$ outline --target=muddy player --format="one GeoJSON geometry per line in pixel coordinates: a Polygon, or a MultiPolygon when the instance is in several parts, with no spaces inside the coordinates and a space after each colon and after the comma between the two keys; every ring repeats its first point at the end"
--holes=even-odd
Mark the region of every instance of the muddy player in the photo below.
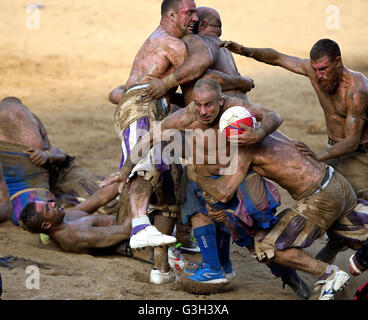
{"type": "MultiPolygon", "coordinates": [[[[57,244],[64,250],[69,252],[99,254],[119,254],[141,260],[156,265],[153,248],[149,247],[138,251],[130,248],[129,243],[131,228],[131,220],[126,219],[121,223],[117,223],[116,216],[96,214],[97,210],[118,196],[118,184],[116,183],[100,189],[83,202],[72,208],[65,209],[56,204],[54,200],[44,201],[39,200],[30,202],[24,207],[20,214],[19,223],[24,229],[33,232],[47,234],[57,244]]],[[[160,280],[170,281],[173,277],[172,271],[160,274],[160,280]]],[[[150,281],[155,283],[151,278],[150,281]]]]}
{"type": "MultiPolygon", "coordinates": [[[[173,75],[179,82],[183,79],[186,79],[193,69],[199,68],[206,71],[200,78],[212,78],[214,72],[221,72],[230,76],[240,76],[230,51],[226,49],[217,47],[221,41],[220,37],[222,33],[222,24],[220,15],[216,10],[206,7],[198,7],[197,12],[199,20],[196,24],[196,34],[185,35],[182,39],[186,45],[188,52],[188,56],[182,66],[174,71],[173,75]],[[202,54],[210,51],[210,55],[202,54]]],[[[264,109],[262,124],[255,131],[247,127],[244,133],[238,136],[230,138],[230,141],[235,141],[243,143],[247,145],[259,142],[274,129],[268,130],[275,124],[280,124],[280,115],[273,111],[264,109]]],[[[166,93],[168,88],[164,86],[162,80],[153,78],[149,81],[150,85],[147,88],[147,93],[157,98],[166,93]]],[[[230,247],[230,234],[229,234],[218,229],[216,233],[217,242],[229,245],[218,247],[218,251],[220,257],[229,255],[230,247]]],[[[241,98],[248,102],[250,102],[245,93],[255,87],[253,82],[250,78],[245,88],[234,90],[230,90],[226,88],[222,91],[227,95],[234,97],[241,98]]],[[[193,99],[192,93],[195,80],[180,84],[184,97],[185,104],[189,104],[193,99]]],[[[230,263],[229,262],[225,267],[225,275],[234,274],[230,263]]],[[[219,81],[222,85],[224,89],[223,83],[219,81]]]]}
{"type": "MultiPolygon", "coordinates": [[[[158,27],[143,44],[135,58],[129,78],[125,86],[126,92],[123,94],[115,113],[115,128],[122,142],[122,149],[123,153],[121,165],[124,163],[134,145],[142,134],[150,129],[151,122],[155,120],[162,120],[169,112],[172,107],[172,96],[178,84],[198,78],[206,69],[196,68],[188,72],[187,76],[179,81],[175,78],[172,72],[183,64],[187,55],[187,50],[184,42],[179,39],[185,35],[192,33],[195,24],[198,20],[195,3],[191,0],[164,0],[161,6],[161,21],[158,27]],[[153,77],[158,80],[166,87],[173,90],[167,90],[167,94],[156,99],[150,98],[146,92],[148,81],[153,77]]],[[[153,166],[148,158],[137,164],[131,176],[132,180],[129,192],[132,216],[132,223],[131,248],[150,246],[156,246],[175,242],[175,238],[163,234],[150,224],[149,219],[146,214],[153,188],[155,187],[161,173],[167,171],[169,167],[164,162],[153,166]]],[[[152,157],[160,153],[158,146],[152,150],[152,157]]],[[[225,76],[229,81],[230,87],[235,87],[231,77],[225,76]]],[[[244,80],[236,76],[237,88],[244,80]]],[[[208,50],[201,55],[211,55],[208,50]]]]}
{"type": "MultiPolygon", "coordinates": [[[[163,78],[169,74],[174,68],[178,67],[183,63],[187,53],[184,43],[180,39],[184,34],[192,32],[194,24],[197,20],[195,1],[189,0],[170,1],[166,0],[161,3],[161,19],[160,24],[144,43],[135,57],[130,75],[125,86],[120,87],[126,91],[121,96],[120,102],[115,113],[115,128],[122,142],[122,156],[121,165],[123,164],[137,141],[144,130],[149,130],[152,121],[160,120],[170,112],[171,95],[169,94],[158,100],[145,98],[146,76],[153,76],[163,78]]],[[[169,171],[170,167],[163,163],[157,166],[150,164],[149,158],[145,163],[143,162],[136,167],[136,176],[132,181],[129,192],[125,188],[120,198],[121,207],[129,209],[132,219],[132,228],[130,240],[130,247],[134,249],[150,246],[154,247],[176,242],[176,238],[168,235],[172,233],[173,223],[170,215],[161,225],[152,226],[148,217],[147,212],[152,192],[158,181],[161,172],[169,171]]],[[[119,220],[124,221],[129,218],[129,213],[119,211],[119,220]]],[[[168,271],[168,262],[161,271],[168,271]]],[[[160,253],[158,248],[155,255],[160,253]]]]}
{"type": "MultiPolygon", "coordinates": [[[[187,35],[182,38],[186,45],[188,50],[188,56],[183,66],[174,71],[175,78],[180,79],[185,78],[186,73],[200,65],[203,67],[208,68],[205,74],[200,79],[211,78],[213,70],[221,72],[233,76],[240,76],[233,58],[230,51],[224,48],[219,48],[218,44],[221,43],[222,23],[219,13],[214,9],[206,7],[198,7],[197,12],[199,20],[196,24],[196,34],[187,35]],[[209,50],[211,52],[210,56],[201,54],[209,50]]],[[[240,135],[230,137],[230,141],[237,142],[246,145],[261,142],[265,135],[264,127],[269,127],[269,123],[279,123],[280,117],[275,111],[267,110],[264,115],[262,123],[255,131],[246,126],[246,131],[240,135]]],[[[221,225],[215,223],[216,231],[217,248],[221,264],[223,267],[227,278],[234,273],[232,266],[231,261],[221,262],[229,259],[222,259],[222,257],[228,257],[230,249],[230,233],[224,232],[221,225]]],[[[150,85],[147,89],[147,93],[157,97],[165,93],[167,89],[164,87],[159,79],[150,80],[150,85]]],[[[223,90],[223,94],[243,99],[250,102],[244,91],[248,91],[254,86],[253,81],[249,78],[249,84],[246,90],[223,90]]],[[[193,100],[193,89],[195,82],[191,81],[180,85],[184,96],[185,103],[188,104],[193,100]]],[[[193,204],[188,202],[188,195],[187,200],[183,206],[185,211],[186,205],[192,210],[197,210],[193,204]]],[[[287,276],[282,278],[287,282],[287,276]]],[[[253,187],[258,190],[257,184],[253,187]]],[[[308,293],[303,295],[304,299],[308,293]]],[[[270,132],[267,128],[265,132],[270,132]]],[[[252,202],[250,197],[248,202],[252,202]]]]}
{"type": "MultiPolygon", "coordinates": [[[[17,225],[20,212],[29,201],[37,199],[44,200],[55,199],[55,194],[58,203],[67,206],[74,206],[80,202],[81,198],[88,198],[93,192],[99,190],[98,179],[81,167],[74,157],[68,155],[64,150],[51,145],[45,128],[37,116],[28,109],[17,97],[7,97],[0,102],[0,161],[3,167],[5,181],[8,187],[14,211],[12,221],[17,225]]],[[[113,211],[117,202],[106,205],[103,209],[104,213],[113,211]]]]}
{"type": "MultiPolygon", "coordinates": [[[[188,128],[191,129],[190,125],[193,121],[193,129],[197,125],[200,129],[205,130],[209,128],[212,128],[210,124],[214,121],[216,117],[214,118],[207,119],[207,115],[205,110],[201,110],[201,117],[203,117],[203,123],[198,120],[195,111],[194,103],[192,103],[187,107],[182,109],[170,115],[161,122],[161,125],[165,128],[171,128],[186,129],[187,126],[182,127],[183,123],[183,119],[187,119],[185,123],[188,123],[188,128]]],[[[270,111],[262,106],[252,104],[248,101],[234,97],[224,96],[221,95],[221,105],[224,105],[223,110],[235,105],[249,108],[258,119],[262,119],[264,113],[270,111]]],[[[133,158],[135,153],[131,153],[121,170],[121,177],[117,176],[115,181],[125,181],[125,177],[131,174],[132,169],[134,166],[133,158]]],[[[150,146],[150,141],[147,141],[147,134],[137,144],[133,150],[140,150],[140,147],[147,144],[150,146]]],[[[282,121],[280,118],[278,122],[272,126],[264,128],[268,134],[275,131],[282,121]]],[[[193,218],[191,222],[193,229],[200,227],[202,223],[199,219],[193,218]]],[[[219,86],[218,82],[209,79],[199,80],[198,85],[205,84],[209,81],[210,83],[214,83],[219,86]]],[[[205,162],[208,162],[209,152],[205,152],[205,162]]],[[[204,224],[212,224],[211,218],[207,219],[204,224]]],[[[206,145],[202,146],[200,142],[198,146],[206,148],[208,147],[206,145]]],[[[206,166],[203,166],[203,172],[205,175],[206,166]]],[[[224,279],[225,277],[222,273],[219,278],[224,279]]],[[[202,247],[201,249],[202,255],[205,255],[202,247]]],[[[218,124],[216,121],[215,127],[217,130],[218,124]]],[[[193,144],[193,149],[197,148],[193,144]]],[[[125,184],[122,182],[121,187],[125,184]]],[[[217,151],[211,150],[215,153],[217,151]]],[[[221,91],[220,87],[218,90],[221,91]]]]}
{"type": "MultiPolygon", "coordinates": [[[[318,97],[321,106],[324,112],[329,144],[325,148],[317,152],[313,152],[302,141],[295,144],[301,151],[317,160],[326,162],[346,177],[353,187],[359,198],[368,200],[368,128],[367,124],[368,94],[368,80],[362,73],[351,70],[344,66],[338,44],[330,39],[321,39],[315,43],[310,52],[310,59],[303,59],[287,55],[268,48],[250,48],[242,46],[230,41],[220,44],[233,52],[269,64],[282,67],[291,71],[308,77],[318,97]]],[[[331,263],[339,250],[345,250],[347,246],[342,239],[329,234],[329,242],[316,256],[331,263]]]]}
{"type": "Polygon", "coordinates": [[[109,215],[91,215],[103,204],[117,196],[117,185],[111,185],[99,190],[90,198],[73,208],[65,210],[56,204],[54,200],[44,201],[38,200],[27,204],[21,212],[19,220],[20,225],[29,231],[48,234],[63,250],[71,252],[87,253],[96,248],[103,248],[111,246],[129,238],[130,229],[129,220],[126,224],[116,225],[116,217],[109,215]]]}
{"type": "MultiPolygon", "coordinates": [[[[270,231],[258,232],[255,241],[255,249],[259,260],[264,261],[272,260],[273,262],[307,272],[321,279],[317,284],[321,289],[320,299],[333,299],[335,294],[348,282],[349,276],[337,267],[315,259],[306,254],[302,249],[307,247],[328,230],[351,237],[349,244],[354,249],[366,240],[367,213],[354,211],[358,203],[356,195],[352,187],[346,179],[331,167],[314,159],[305,156],[288,140],[275,135],[267,137],[262,143],[248,147],[240,147],[236,164],[236,174],[223,174],[223,166],[220,162],[215,165],[198,165],[194,157],[195,171],[189,170],[188,175],[198,186],[219,201],[226,202],[233,197],[239,185],[245,178],[251,164],[254,171],[267,178],[274,181],[287,190],[297,202],[293,208],[285,210],[278,215],[279,220],[270,231]],[[359,216],[359,220],[364,222],[360,225],[353,225],[354,219],[349,219],[349,214],[359,216]],[[220,175],[224,175],[215,181],[210,176],[220,175]]],[[[161,122],[161,130],[171,129],[175,128],[180,130],[218,128],[218,120],[221,113],[229,107],[233,106],[232,101],[240,103],[245,101],[222,96],[217,83],[211,80],[199,80],[194,89],[195,102],[186,108],[178,111],[161,122]]],[[[123,168],[123,178],[119,180],[124,184],[125,178],[134,166],[133,159],[129,159],[123,168]]],[[[145,150],[144,145],[152,142],[153,137],[148,134],[143,137],[136,150],[145,150]]],[[[197,227],[203,225],[204,217],[194,215],[191,219],[193,226],[197,227]]],[[[229,166],[231,170],[235,167],[229,166]]]]}
{"type": "MultiPolygon", "coordinates": [[[[222,42],[220,38],[222,31],[222,23],[220,15],[215,9],[207,7],[198,7],[197,12],[199,20],[196,24],[196,34],[191,34],[187,35],[182,38],[188,50],[188,56],[182,66],[173,72],[175,79],[180,82],[185,104],[188,105],[193,99],[192,92],[196,79],[188,82],[182,83],[182,79],[187,79],[192,70],[198,68],[206,71],[201,77],[201,79],[210,78],[217,80],[221,85],[223,93],[230,96],[240,98],[249,101],[246,92],[250,91],[254,86],[253,80],[247,77],[243,78],[248,80],[242,88],[235,89],[223,84],[224,78],[214,77],[214,73],[226,74],[231,77],[240,76],[234,60],[229,50],[223,48],[219,48],[218,44],[222,42]],[[203,54],[203,52],[210,52],[210,55],[203,54]]],[[[229,141],[238,143],[244,145],[248,145],[259,142],[266,136],[262,125],[255,131],[247,127],[242,127],[246,131],[241,135],[229,137],[229,141]]],[[[147,93],[154,97],[158,97],[167,92],[168,88],[161,80],[152,78],[149,82],[150,84],[147,88],[147,93]]],[[[280,115],[270,109],[264,114],[263,125],[267,127],[269,123],[275,123],[279,121],[280,115]]]]}
{"type": "Polygon", "coordinates": [[[250,57],[258,61],[273,65],[279,66],[291,71],[308,77],[318,97],[325,116],[328,138],[328,144],[326,148],[315,153],[300,145],[302,151],[319,161],[334,160],[329,162],[347,178],[354,188],[358,197],[368,200],[368,181],[366,177],[368,173],[368,132],[367,119],[368,97],[368,80],[363,74],[349,69],[343,64],[340,49],[337,43],[329,39],[322,39],[315,43],[310,52],[310,59],[303,59],[286,55],[273,49],[247,48],[230,41],[220,44],[233,52],[250,57]]]}
{"type": "MultiPolygon", "coordinates": [[[[253,80],[245,76],[241,76],[238,71],[231,53],[227,50],[220,49],[215,44],[222,41],[218,38],[222,34],[221,25],[222,25],[220,15],[216,10],[206,7],[200,7],[197,9],[198,21],[195,25],[195,34],[188,34],[181,38],[185,44],[188,51],[188,55],[183,65],[173,71],[170,77],[176,80],[172,83],[180,84],[184,95],[185,105],[187,105],[193,100],[192,95],[192,90],[195,83],[199,77],[204,78],[211,78],[219,82],[224,93],[228,93],[242,98],[247,99],[245,93],[251,90],[254,86],[253,80]],[[195,76],[192,75],[195,71],[195,76]],[[238,81],[241,79],[245,81],[238,81]]],[[[165,79],[151,77],[147,80],[149,84],[146,90],[147,94],[155,98],[159,98],[165,95],[171,89],[165,79]]],[[[110,99],[117,96],[118,87],[110,95],[110,99]]]]}
{"type": "MultiPolygon", "coordinates": [[[[199,61],[194,57],[204,50],[204,44],[208,47],[212,55],[212,63],[208,68],[205,74],[200,78],[210,78],[213,71],[218,71],[233,76],[240,76],[236,64],[230,51],[224,48],[219,48],[217,44],[222,42],[220,38],[222,34],[222,23],[220,15],[215,9],[207,7],[199,7],[197,10],[199,20],[196,26],[195,35],[187,35],[181,39],[186,43],[188,50],[188,57],[185,63],[194,65],[199,61]]],[[[246,93],[255,87],[252,79],[248,78],[249,80],[248,87],[241,90],[228,90],[221,87],[224,94],[248,100],[246,93]]],[[[193,80],[192,82],[183,84],[181,86],[185,99],[186,106],[193,100],[192,92],[195,82],[193,80]]]]}
{"type": "Polygon", "coordinates": [[[4,179],[3,176],[2,164],[0,162],[0,223],[8,220],[11,219],[12,214],[13,210],[12,205],[10,199],[9,191],[4,179]]]}

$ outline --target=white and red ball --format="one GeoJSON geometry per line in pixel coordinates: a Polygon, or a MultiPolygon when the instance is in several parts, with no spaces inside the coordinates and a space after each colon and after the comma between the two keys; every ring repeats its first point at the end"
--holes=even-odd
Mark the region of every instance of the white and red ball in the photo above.
{"type": "Polygon", "coordinates": [[[253,129],[255,129],[257,125],[257,120],[251,112],[245,108],[240,106],[235,106],[226,110],[221,116],[219,122],[219,131],[226,135],[226,138],[233,135],[241,135],[244,131],[238,124],[243,124],[253,129]]]}

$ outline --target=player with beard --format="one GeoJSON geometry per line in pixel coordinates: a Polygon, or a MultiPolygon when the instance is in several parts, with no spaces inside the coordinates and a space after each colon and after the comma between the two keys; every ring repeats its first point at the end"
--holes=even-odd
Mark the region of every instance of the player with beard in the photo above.
{"type": "MultiPolygon", "coordinates": [[[[331,39],[321,39],[315,43],[310,52],[310,59],[303,59],[287,55],[270,48],[253,48],[245,47],[231,41],[226,41],[220,44],[235,53],[269,64],[282,67],[288,70],[308,77],[318,97],[321,106],[324,112],[328,138],[327,147],[315,153],[302,142],[296,142],[297,148],[305,154],[319,161],[323,161],[332,166],[346,177],[353,187],[359,198],[368,200],[368,132],[367,119],[368,97],[368,80],[362,73],[351,70],[344,66],[338,44],[331,39]]],[[[330,240],[316,257],[327,262],[333,261],[336,256],[337,252],[346,248],[343,239],[333,237],[329,234],[330,240]]]]}
{"type": "Polygon", "coordinates": [[[368,200],[368,182],[366,178],[368,173],[368,127],[366,126],[368,101],[368,79],[361,73],[353,71],[344,66],[338,44],[330,39],[322,39],[315,43],[310,52],[310,59],[303,59],[286,55],[269,48],[250,48],[242,46],[230,41],[226,41],[220,44],[235,53],[247,56],[264,63],[282,67],[293,72],[309,77],[311,83],[318,97],[325,116],[328,138],[328,144],[326,148],[315,153],[310,150],[302,143],[298,143],[299,148],[307,154],[320,161],[335,160],[331,161],[333,166],[343,174],[353,186],[359,197],[368,200]]]}

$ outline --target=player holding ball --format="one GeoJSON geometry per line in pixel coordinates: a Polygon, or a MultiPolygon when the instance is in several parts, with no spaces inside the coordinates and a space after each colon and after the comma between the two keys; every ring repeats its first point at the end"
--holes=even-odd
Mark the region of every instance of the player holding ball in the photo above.
{"type": "MultiPolygon", "coordinates": [[[[221,158],[222,153],[226,153],[226,148],[219,148],[218,140],[213,143],[212,139],[221,138],[221,133],[207,136],[204,140],[202,135],[211,130],[217,133],[225,130],[225,135],[228,130],[228,141],[250,146],[262,141],[265,137],[276,130],[282,122],[281,116],[277,113],[262,106],[237,98],[223,95],[220,86],[216,81],[209,79],[198,80],[194,87],[193,92],[194,101],[185,108],[181,109],[162,120],[160,130],[164,132],[169,129],[175,129],[187,132],[191,130],[194,134],[192,153],[192,161],[198,176],[218,177],[230,166],[230,158],[226,164],[220,161],[212,162],[213,154],[217,154],[216,161],[221,158]],[[231,128],[226,129],[232,122],[232,126],[238,126],[237,135],[233,135],[231,128]],[[256,127],[257,120],[262,124],[256,127]],[[252,128],[245,125],[251,122],[252,128]],[[211,146],[215,146],[215,150],[211,150],[211,146]]],[[[187,186],[187,200],[181,209],[182,213],[182,223],[186,223],[190,219],[194,234],[201,249],[202,259],[202,265],[188,278],[194,281],[215,284],[227,283],[228,279],[233,273],[232,266],[229,255],[229,233],[225,236],[227,245],[221,248],[217,248],[216,227],[205,208],[206,202],[210,204],[215,197],[211,199],[204,194],[202,199],[194,198],[199,195],[194,193],[196,181],[192,181],[187,186]]],[[[259,175],[253,174],[252,183],[257,184],[254,190],[266,190],[262,194],[265,198],[262,212],[253,207],[254,216],[259,215],[264,217],[262,222],[265,226],[274,223],[274,213],[278,204],[278,194],[276,188],[269,186],[274,193],[270,192],[259,175]]],[[[121,178],[117,180],[123,185],[138,159],[128,158],[121,171],[121,178]]],[[[152,146],[154,134],[144,135],[131,154],[139,154],[138,150],[148,150],[147,146],[152,146]]],[[[251,244],[253,240],[246,234],[242,234],[245,246],[251,244]]],[[[252,195],[245,191],[242,201],[246,202],[252,195]]],[[[220,196],[215,202],[226,202],[231,199],[224,199],[220,196]]],[[[236,206],[240,202],[236,199],[231,203],[236,206]]],[[[249,224],[253,223],[250,217],[249,224]]],[[[144,151],[140,157],[145,156],[144,151]]],[[[244,188],[248,190],[253,188],[244,188]]]]}

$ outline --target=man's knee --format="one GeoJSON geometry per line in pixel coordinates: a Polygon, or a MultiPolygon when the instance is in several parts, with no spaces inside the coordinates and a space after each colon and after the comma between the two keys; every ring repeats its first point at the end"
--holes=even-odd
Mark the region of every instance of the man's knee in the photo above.
{"type": "Polygon", "coordinates": [[[130,184],[129,189],[129,194],[142,194],[151,193],[152,191],[152,185],[150,181],[145,179],[144,178],[140,176],[136,176],[132,181],[130,184]]]}
{"type": "Polygon", "coordinates": [[[193,228],[195,228],[206,225],[211,224],[213,224],[213,222],[211,218],[203,213],[199,212],[190,217],[191,225],[192,223],[193,228]]]}
{"type": "Polygon", "coordinates": [[[111,91],[108,97],[108,100],[112,103],[117,105],[119,103],[122,98],[123,94],[125,93],[126,89],[124,85],[123,85],[116,88],[111,91]]]}

